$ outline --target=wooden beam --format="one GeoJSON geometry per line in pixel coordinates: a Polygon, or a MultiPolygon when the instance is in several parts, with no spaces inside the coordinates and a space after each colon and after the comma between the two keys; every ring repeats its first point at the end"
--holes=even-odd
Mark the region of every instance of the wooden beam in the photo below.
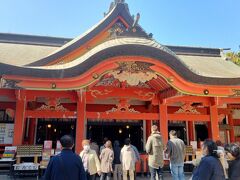
{"type": "Polygon", "coordinates": [[[235,97],[229,98],[225,97],[227,98],[224,97],[220,97],[222,98],[219,98],[219,104],[240,104],[240,97],[235,97]]]}
{"type": "Polygon", "coordinates": [[[14,100],[16,99],[15,92],[15,90],[11,89],[0,89],[0,96],[4,97],[8,97],[9,99],[14,100]]]}
{"type": "Polygon", "coordinates": [[[90,89],[86,92],[87,102],[87,103],[94,102],[94,100],[98,99],[109,99],[113,98],[115,99],[121,97],[132,99],[136,99],[144,101],[152,101],[155,97],[156,91],[153,90],[148,88],[129,87],[124,88],[120,88],[103,86],[97,86],[99,87],[94,87],[90,89]]]}
{"type": "Polygon", "coordinates": [[[105,119],[112,119],[127,120],[125,119],[134,120],[158,120],[158,113],[136,113],[118,112],[114,113],[98,112],[87,112],[86,114],[87,118],[92,119],[100,119],[98,120],[105,119]]]}
{"type": "Polygon", "coordinates": [[[74,118],[78,117],[76,115],[76,111],[49,111],[51,110],[45,111],[40,111],[34,110],[36,111],[31,110],[27,110],[26,113],[26,117],[31,118],[64,118],[62,119],[67,118],[74,118]]]}
{"type": "Polygon", "coordinates": [[[0,109],[8,109],[6,108],[15,109],[16,107],[16,103],[14,102],[0,102],[0,109]]]}
{"type": "Polygon", "coordinates": [[[77,100],[76,92],[74,91],[48,91],[32,90],[27,90],[27,94],[26,92],[27,97],[27,101],[35,101],[37,97],[55,98],[67,98],[71,100],[72,102],[76,102],[77,100]]]}
{"type": "Polygon", "coordinates": [[[181,121],[203,121],[205,122],[210,121],[210,117],[209,115],[193,114],[182,114],[178,113],[180,114],[169,114],[168,116],[168,120],[181,121]]]}
{"type": "Polygon", "coordinates": [[[170,105],[174,103],[179,102],[185,103],[183,102],[197,103],[201,103],[205,106],[209,106],[210,105],[210,101],[209,97],[193,96],[173,96],[175,97],[168,98],[167,97],[166,102],[169,106],[170,105]]]}

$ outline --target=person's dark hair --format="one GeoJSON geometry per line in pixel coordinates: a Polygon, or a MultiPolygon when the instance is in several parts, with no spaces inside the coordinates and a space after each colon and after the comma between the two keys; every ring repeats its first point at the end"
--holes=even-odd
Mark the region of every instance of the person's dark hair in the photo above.
{"type": "Polygon", "coordinates": [[[229,145],[228,149],[224,149],[228,152],[231,153],[233,157],[238,158],[240,158],[240,147],[236,144],[233,143],[229,145]]]}
{"type": "Polygon", "coordinates": [[[217,146],[222,146],[223,145],[221,141],[219,140],[216,141],[217,146]]]}
{"type": "Polygon", "coordinates": [[[129,138],[126,138],[124,142],[125,145],[129,145],[131,141],[130,140],[129,138]]]}
{"type": "Polygon", "coordinates": [[[177,137],[177,132],[174,130],[172,130],[168,133],[171,134],[173,136],[177,137]]]}
{"type": "Polygon", "coordinates": [[[114,143],[114,147],[119,147],[120,145],[119,141],[117,140],[115,140],[114,143]]]}
{"type": "Polygon", "coordinates": [[[208,139],[203,142],[203,146],[207,148],[208,150],[208,154],[209,156],[213,156],[217,158],[219,158],[218,152],[217,151],[218,149],[217,144],[212,140],[208,139]]]}
{"type": "Polygon", "coordinates": [[[63,148],[71,148],[73,145],[74,144],[72,136],[68,135],[65,135],[61,137],[60,142],[63,148]]]}
{"type": "Polygon", "coordinates": [[[109,139],[106,137],[104,137],[103,142],[104,145],[109,139]]]}
{"type": "Polygon", "coordinates": [[[224,149],[226,152],[230,152],[230,144],[226,144],[224,147],[224,149]]]}

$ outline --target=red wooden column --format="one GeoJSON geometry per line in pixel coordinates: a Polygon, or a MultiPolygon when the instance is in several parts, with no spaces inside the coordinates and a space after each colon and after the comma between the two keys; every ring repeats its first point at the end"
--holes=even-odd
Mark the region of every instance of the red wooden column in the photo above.
{"type": "Polygon", "coordinates": [[[234,123],[233,119],[232,114],[229,114],[228,117],[228,122],[231,128],[229,132],[230,137],[230,141],[231,143],[235,142],[234,127],[234,123]]]}
{"type": "Polygon", "coordinates": [[[208,132],[208,137],[211,138],[212,138],[212,133],[211,122],[207,122],[208,132]]]}
{"type": "Polygon", "coordinates": [[[13,146],[22,145],[24,133],[24,126],[25,118],[26,100],[25,91],[21,90],[16,90],[16,109],[15,114],[14,127],[13,146]]]}
{"type": "Polygon", "coordinates": [[[168,118],[167,105],[165,104],[159,104],[159,113],[160,127],[160,131],[163,137],[164,143],[166,144],[168,140],[168,120],[167,116],[168,118]]]}
{"type": "Polygon", "coordinates": [[[210,107],[210,111],[211,125],[212,139],[215,140],[215,141],[220,139],[219,127],[218,118],[218,111],[217,106],[215,102],[215,100],[210,107]]]}
{"type": "Polygon", "coordinates": [[[148,138],[149,137],[151,133],[151,129],[152,121],[150,120],[146,120],[146,138],[148,138]]]}
{"type": "Polygon", "coordinates": [[[189,141],[194,141],[194,130],[195,132],[193,121],[189,121],[187,122],[188,124],[188,129],[189,141]]]}
{"type": "Polygon", "coordinates": [[[75,150],[75,152],[79,154],[82,149],[82,141],[84,138],[85,128],[86,110],[86,92],[82,90],[77,92],[78,96],[77,109],[77,115],[76,132],[75,150]]]}
{"type": "Polygon", "coordinates": [[[36,119],[35,118],[31,118],[30,121],[29,127],[29,131],[28,136],[29,140],[28,140],[30,145],[33,145],[34,143],[35,132],[36,124],[36,119]]]}

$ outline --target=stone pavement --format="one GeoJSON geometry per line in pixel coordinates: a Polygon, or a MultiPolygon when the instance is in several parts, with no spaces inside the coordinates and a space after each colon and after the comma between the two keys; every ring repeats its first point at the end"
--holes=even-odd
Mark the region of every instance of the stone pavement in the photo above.
{"type": "MultiPolygon", "coordinates": [[[[12,178],[8,177],[10,176],[4,175],[0,175],[0,180],[9,180],[13,179],[16,180],[38,180],[37,178],[31,177],[14,178],[12,178]]],[[[164,173],[164,180],[171,180],[171,175],[168,173],[164,173]]],[[[151,178],[149,177],[145,177],[147,176],[143,177],[139,176],[135,179],[138,180],[148,180],[151,178]]],[[[191,174],[186,174],[185,179],[188,180],[191,176],[191,174]]],[[[38,179],[41,180],[41,178],[38,179]]]]}

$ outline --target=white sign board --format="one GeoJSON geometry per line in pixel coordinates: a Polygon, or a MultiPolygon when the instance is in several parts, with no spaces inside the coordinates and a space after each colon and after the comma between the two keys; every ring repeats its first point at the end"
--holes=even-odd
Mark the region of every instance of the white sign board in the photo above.
{"type": "Polygon", "coordinates": [[[197,150],[197,141],[190,141],[190,145],[192,146],[193,150],[197,150]]]}
{"type": "Polygon", "coordinates": [[[14,164],[13,167],[14,165],[14,170],[20,170],[22,171],[27,170],[25,171],[30,170],[38,170],[39,166],[39,164],[29,163],[23,163],[19,164],[14,164]]]}
{"type": "Polygon", "coordinates": [[[13,140],[14,126],[14,124],[7,124],[5,123],[1,124],[0,122],[0,144],[12,144],[13,140]]]}

